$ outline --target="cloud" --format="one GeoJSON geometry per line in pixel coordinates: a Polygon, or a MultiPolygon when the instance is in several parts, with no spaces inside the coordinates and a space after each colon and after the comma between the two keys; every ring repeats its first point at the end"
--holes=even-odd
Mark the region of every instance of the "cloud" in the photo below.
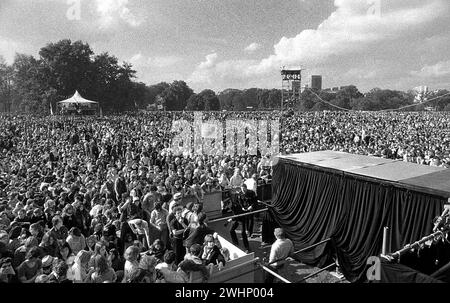
{"type": "MultiPolygon", "coordinates": [[[[431,22],[443,18],[447,15],[450,6],[448,0],[433,0],[422,3],[417,1],[406,2],[402,0],[383,1],[381,8],[373,6],[376,1],[344,0],[335,0],[335,11],[315,29],[307,29],[292,37],[283,37],[273,46],[273,54],[259,61],[247,60],[226,60],[219,62],[216,55],[215,60],[208,60],[199,64],[192,74],[191,79],[215,81],[228,79],[234,77],[250,79],[254,77],[277,73],[281,66],[305,66],[309,69],[334,63],[356,56],[360,54],[367,54],[377,47],[396,44],[409,37],[414,40],[416,34],[431,22]]],[[[370,79],[377,75],[367,72],[362,78],[370,79]]],[[[378,54],[383,53],[382,48],[378,54]]]]}
{"type": "Polygon", "coordinates": [[[100,17],[98,21],[101,29],[105,29],[109,28],[119,20],[124,22],[133,27],[136,27],[142,24],[145,21],[141,18],[139,18],[133,14],[127,6],[129,1],[127,0],[95,0],[96,10],[100,17]]]}
{"type": "Polygon", "coordinates": [[[174,65],[182,61],[182,58],[175,56],[164,56],[146,57],[140,53],[138,53],[131,57],[129,61],[133,66],[138,67],[147,67],[166,68],[174,65]]]}
{"type": "Polygon", "coordinates": [[[199,64],[189,78],[188,82],[213,85],[218,79],[231,82],[236,80],[245,79],[253,73],[253,67],[257,64],[257,60],[227,60],[218,62],[218,53],[211,53],[206,56],[204,61],[199,64]]]}
{"type": "Polygon", "coordinates": [[[0,36],[0,56],[1,56],[5,59],[6,63],[11,64],[14,62],[15,54],[17,52],[19,48],[19,44],[7,38],[5,38],[0,36]]]}
{"type": "Polygon", "coordinates": [[[423,67],[420,71],[412,71],[410,75],[422,78],[434,78],[446,76],[450,76],[450,60],[448,61],[441,61],[433,65],[427,65],[423,67]]]}
{"type": "Polygon", "coordinates": [[[261,45],[257,43],[254,42],[247,46],[244,50],[247,52],[251,53],[261,48],[261,45]]]}
{"type": "Polygon", "coordinates": [[[212,82],[212,74],[211,72],[214,68],[218,57],[217,53],[211,53],[206,56],[205,61],[203,61],[197,66],[192,74],[188,80],[190,82],[199,83],[203,83],[208,84],[212,82]]]}

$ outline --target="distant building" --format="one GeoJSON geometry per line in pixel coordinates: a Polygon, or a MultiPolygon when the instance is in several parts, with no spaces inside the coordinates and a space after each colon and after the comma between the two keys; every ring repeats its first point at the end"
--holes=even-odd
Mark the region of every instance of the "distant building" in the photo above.
{"type": "Polygon", "coordinates": [[[328,88],[323,89],[323,91],[330,93],[338,93],[340,91],[347,89],[352,86],[348,85],[350,86],[344,86],[328,88]]]}
{"type": "Polygon", "coordinates": [[[322,76],[320,75],[312,75],[311,78],[311,88],[314,90],[322,90],[322,76]]]}

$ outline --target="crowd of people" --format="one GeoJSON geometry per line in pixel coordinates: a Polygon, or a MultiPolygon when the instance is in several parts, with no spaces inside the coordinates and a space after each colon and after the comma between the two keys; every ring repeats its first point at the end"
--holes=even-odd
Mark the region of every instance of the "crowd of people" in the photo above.
{"type": "MultiPolygon", "coordinates": [[[[174,134],[171,130],[172,121],[179,119],[193,120],[193,112],[157,112],[99,117],[55,117],[3,116],[0,121],[0,282],[39,283],[81,283],[188,282],[193,272],[198,272],[205,282],[214,268],[221,269],[232,257],[208,224],[207,214],[203,210],[209,192],[220,191],[231,195],[224,194],[222,208],[224,213],[231,211],[236,214],[257,209],[256,194],[257,186],[271,179],[270,155],[173,154],[171,146],[174,134]],[[195,197],[191,203],[182,203],[186,197],[195,197]]],[[[450,116],[443,113],[410,113],[318,112],[314,113],[216,112],[205,114],[205,119],[281,119],[280,150],[282,154],[328,150],[332,150],[397,159],[424,165],[450,167],[450,116]]],[[[244,249],[250,250],[247,237],[253,233],[253,217],[249,216],[233,220],[229,225],[232,242],[238,246],[236,230],[240,225],[244,249]]],[[[247,138],[257,134],[247,133],[247,138]]]]}
{"type": "MultiPolygon", "coordinates": [[[[21,116],[4,116],[0,123],[0,254],[1,262],[0,281],[29,283],[38,282],[187,282],[192,272],[200,272],[206,280],[213,267],[221,269],[230,258],[227,248],[222,247],[216,232],[208,227],[206,214],[202,209],[209,192],[235,189],[228,201],[234,200],[239,189],[246,190],[247,184],[256,190],[256,176],[269,176],[270,171],[263,167],[256,156],[221,157],[204,155],[198,156],[175,156],[170,151],[170,120],[174,115],[160,114],[142,117],[129,115],[99,118],[89,117],[53,118],[21,116]],[[194,197],[193,203],[182,203],[186,197],[194,197]]],[[[233,203],[223,203],[223,212],[231,211],[233,203]]],[[[233,233],[239,225],[233,222],[230,227],[233,233]]],[[[254,206],[246,205],[248,211],[254,206]]]]}
{"type": "Polygon", "coordinates": [[[381,157],[432,166],[450,167],[450,114],[443,112],[314,112],[310,113],[294,113],[282,121],[281,144],[283,153],[298,153],[325,150],[332,150],[364,155],[381,157]]]}

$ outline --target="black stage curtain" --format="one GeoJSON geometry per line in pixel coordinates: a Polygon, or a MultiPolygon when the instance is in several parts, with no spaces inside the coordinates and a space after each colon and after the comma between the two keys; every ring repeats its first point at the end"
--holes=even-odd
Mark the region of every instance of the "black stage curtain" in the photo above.
{"type": "Polygon", "coordinates": [[[450,262],[448,263],[440,269],[435,272],[431,275],[432,278],[437,279],[444,282],[449,283],[450,283],[450,262]]]}
{"type": "Polygon", "coordinates": [[[432,219],[440,214],[446,199],[395,187],[389,184],[381,184],[371,180],[358,179],[353,176],[290,162],[282,159],[274,168],[272,183],[273,187],[273,206],[270,210],[278,224],[286,229],[288,237],[295,242],[296,249],[301,249],[331,237],[332,241],[298,255],[305,263],[320,267],[329,264],[332,252],[336,254],[343,273],[350,282],[360,282],[366,280],[367,259],[371,256],[378,256],[381,252],[384,225],[391,227],[391,252],[432,233],[432,219]]]}
{"type": "Polygon", "coordinates": [[[402,264],[388,263],[381,262],[380,271],[380,276],[381,280],[378,282],[385,283],[443,283],[443,282],[431,276],[426,275],[415,270],[402,264]]]}

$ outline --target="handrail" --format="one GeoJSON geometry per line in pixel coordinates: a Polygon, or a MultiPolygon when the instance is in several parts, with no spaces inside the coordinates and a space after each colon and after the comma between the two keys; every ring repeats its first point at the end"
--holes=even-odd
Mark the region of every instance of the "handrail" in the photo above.
{"type": "Polygon", "coordinates": [[[294,252],[293,254],[295,254],[308,250],[331,240],[331,238],[327,238],[327,239],[321,241],[305,248],[299,250],[294,252]]]}
{"type": "Polygon", "coordinates": [[[296,282],[299,283],[300,283],[310,278],[315,276],[324,271],[334,266],[336,266],[336,264],[334,263],[332,264],[331,264],[311,274],[303,278],[299,281],[296,282]]]}
{"type": "Polygon", "coordinates": [[[292,283],[292,282],[281,276],[272,270],[265,266],[261,264],[260,263],[260,267],[264,270],[268,272],[282,281],[286,283],[292,283]]]}
{"type": "Polygon", "coordinates": [[[241,214],[225,217],[212,220],[207,223],[213,223],[223,221],[240,217],[242,217],[258,213],[263,212],[268,210],[268,208],[264,208],[264,209],[254,211],[241,214]]]}

